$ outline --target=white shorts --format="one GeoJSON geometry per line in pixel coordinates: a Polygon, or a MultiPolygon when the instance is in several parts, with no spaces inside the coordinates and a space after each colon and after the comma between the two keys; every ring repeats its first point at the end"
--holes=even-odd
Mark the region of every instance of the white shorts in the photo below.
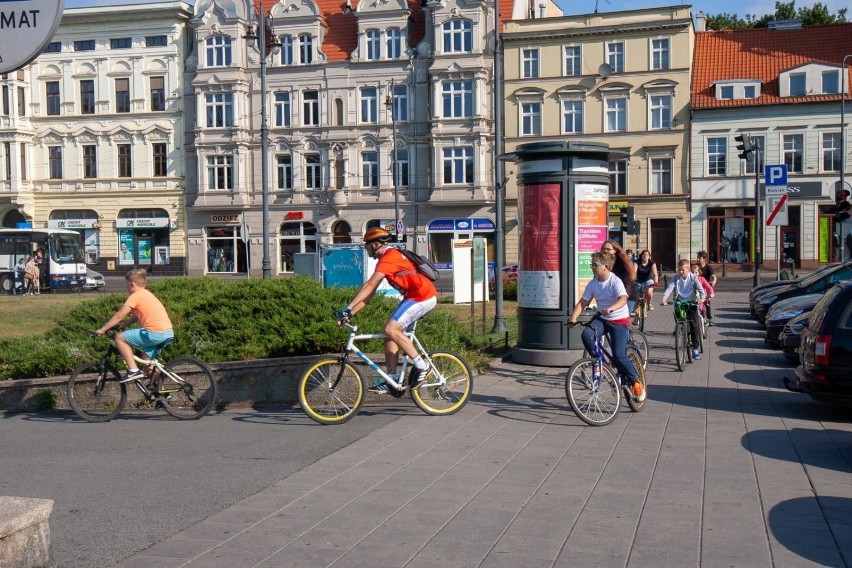
{"type": "Polygon", "coordinates": [[[437,297],[433,297],[420,302],[416,302],[412,300],[403,300],[391,316],[390,319],[399,323],[405,329],[421,318],[435,307],[437,303],[437,297]]]}

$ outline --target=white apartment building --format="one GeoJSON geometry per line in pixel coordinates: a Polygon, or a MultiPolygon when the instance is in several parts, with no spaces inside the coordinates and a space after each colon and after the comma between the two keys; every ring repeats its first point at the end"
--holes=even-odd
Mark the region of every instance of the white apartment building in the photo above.
{"type": "Polygon", "coordinates": [[[186,243],[183,84],[183,62],[186,56],[185,22],[191,17],[191,8],[180,0],[119,6],[67,9],[52,42],[31,65],[1,78],[2,104],[0,111],[0,225],[10,228],[22,223],[38,227],[72,228],[83,232],[88,263],[103,271],[124,271],[133,266],[147,266],[156,274],[185,274],[186,243]]]}
{"type": "MultiPolygon", "coordinates": [[[[317,252],[322,244],[357,242],[366,230],[375,226],[393,227],[398,203],[407,247],[431,255],[440,267],[452,267],[451,239],[481,235],[493,242],[495,222],[493,160],[494,135],[493,72],[493,2],[391,0],[383,3],[345,3],[317,0],[262,2],[282,47],[267,59],[267,90],[260,92],[260,53],[243,39],[257,18],[251,2],[238,0],[198,0],[191,23],[193,48],[188,60],[187,139],[188,273],[255,273],[262,268],[261,97],[266,97],[269,133],[269,227],[273,276],[293,272],[295,254],[317,252]]],[[[504,3],[509,18],[514,4],[504,3]]]]}
{"type": "MultiPolygon", "coordinates": [[[[711,262],[730,264],[732,269],[752,270],[756,252],[762,250],[765,267],[775,267],[780,256],[782,269],[809,269],[840,259],[840,247],[852,224],[847,222],[842,236],[833,214],[836,185],[839,181],[842,161],[840,95],[849,92],[849,71],[842,73],[841,62],[852,42],[852,23],[780,29],[697,32],[693,83],[690,174],[692,191],[691,224],[692,251],[707,249],[711,262]],[[788,170],[788,223],[782,227],[768,227],[763,174],[764,165],[785,164],[788,170]],[[753,154],[744,160],[738,157],[736,135],[749,134],[761,149],[760,162],[756,163],[753,154]],[[755,177],[760,177],[759,209],[755,211],[755,177]],[[760,235],[763,246],[758,249],[756,235],[760,235]]],[[[849,143],[845,143],[847,184],[849,180],[849,143]]],[[[698,29],[703,27],[703,18],[697,18],[698,29]]]]}

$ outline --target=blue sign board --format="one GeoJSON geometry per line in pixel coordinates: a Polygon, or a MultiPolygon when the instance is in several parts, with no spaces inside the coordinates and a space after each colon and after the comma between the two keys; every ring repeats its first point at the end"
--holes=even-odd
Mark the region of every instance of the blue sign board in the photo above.
{"type": "Polygon", "coordinates": [[[787,186],[787,177],[788,172],[786,164],[778,164],[776,165],[765,165],[764,170],[765,186],[787,186]]]}
{"type": "Polygon", "coordinates": [[[495,229],[495,224],[492,220],[484,218],[467,218],[465,219],[437,219],[430,222],[427,228],[428,231],[432,232],[447,231],[445,232],[458,231],[469,231],[471,230],[485,232],[493,232],[495,229]]]}
{"type": "Polygon", "coordinates": [[[365,259],[365,250],[361,246],[349,248],[330,248],[322,250],[323,280],[323,286],[332,288],[351,287],[359,287],[364,283],[365,259]]]}

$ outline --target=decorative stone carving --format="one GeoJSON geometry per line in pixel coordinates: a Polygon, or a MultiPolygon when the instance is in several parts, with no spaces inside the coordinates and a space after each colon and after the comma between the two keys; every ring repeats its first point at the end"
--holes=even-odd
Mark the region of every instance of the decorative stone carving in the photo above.
{"type": "Polygon", "coordinates": [[[198,59],[195,55],[191,55],[186,58],[185,63],[185,67],[192,70],[196,69],[198,65],[198,59]]]}

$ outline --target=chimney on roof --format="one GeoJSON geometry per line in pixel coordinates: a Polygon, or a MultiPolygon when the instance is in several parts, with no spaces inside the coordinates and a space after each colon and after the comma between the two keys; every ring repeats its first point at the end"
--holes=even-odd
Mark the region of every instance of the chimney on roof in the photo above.
{"type": "Polygon", "coordinates": [[[707,18],[703,11],[699,11],[695,17],[695,32],[701,32],[706,31],[706,22],[707,18]]]}
{"type": "Polygon", "coordinates": [[[539,17],[541,18],[545,18],[546,14],[546,4],[542,2],[542,3],[539,4],[539,17]]]}
{"type": "Polygon", "coordinates": [[[785,20],[769,21],[768,26],[769,30],[773,31],[780,30],[787,30],[802,29],[802,19],[789,19],[785,20]]]}

